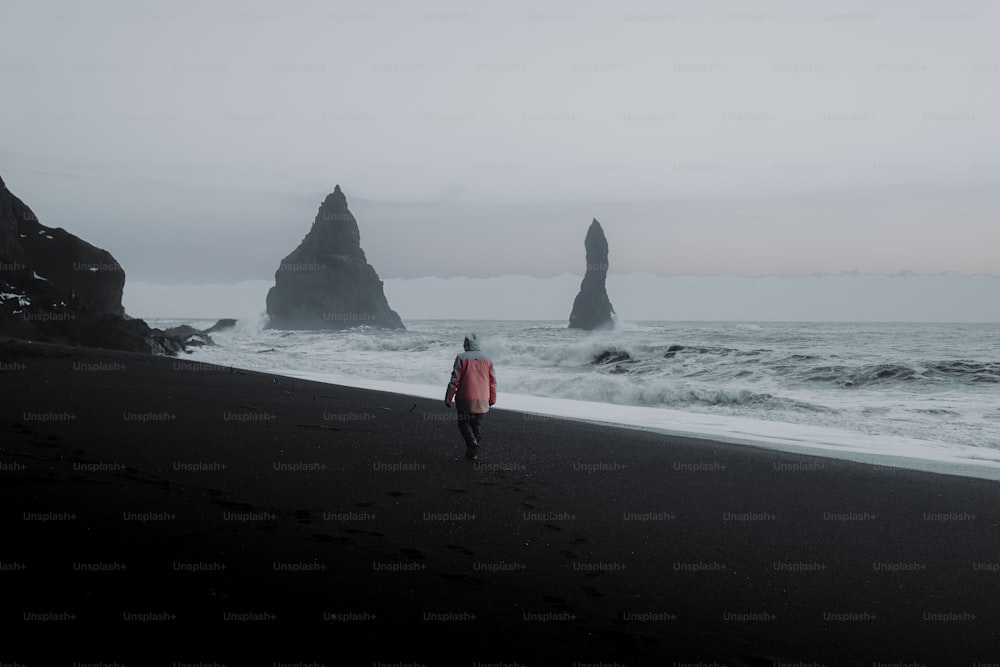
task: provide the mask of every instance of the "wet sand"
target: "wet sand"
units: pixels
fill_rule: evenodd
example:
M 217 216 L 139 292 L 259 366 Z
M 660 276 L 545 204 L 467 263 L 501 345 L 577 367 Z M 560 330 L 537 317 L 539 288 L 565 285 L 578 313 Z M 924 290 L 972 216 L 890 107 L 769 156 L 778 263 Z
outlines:
M 881 467 L 503 411 L 503 396 L 485 420 L 480 459 L 466 462 L 453 414 L 439 401 L 310 382 L 174 359 L 22 342 L 0 343 L 0 530 L 0 622 L 8 636 L 0 650 L 4 664 L 290 664 L 751 665 L 964 665 L 1000 663 L 1000 489 L 995 482 Z

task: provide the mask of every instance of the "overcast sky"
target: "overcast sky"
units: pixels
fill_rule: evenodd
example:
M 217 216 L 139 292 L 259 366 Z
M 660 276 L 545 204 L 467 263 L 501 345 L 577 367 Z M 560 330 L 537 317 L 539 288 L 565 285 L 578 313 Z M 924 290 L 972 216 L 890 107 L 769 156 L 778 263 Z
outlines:
M 1000 5 L 994 2 L 831 2 L 514 2 L 321 2 L 59 2 L 4 0 L 0 1 L 1 176 L 48 226 L 61 226 L 114 253 L 132 279 L 153 283 L 266 280 L 307 231 L 324 196 L 340 183 L 360 224 L 363 248 L 382 278 L 563 274 L 584 271 L 583 239 L 591 218 L 600 218 L 610 243 L 612 272 L 669 275 L 945 272 L 1000 274 Z

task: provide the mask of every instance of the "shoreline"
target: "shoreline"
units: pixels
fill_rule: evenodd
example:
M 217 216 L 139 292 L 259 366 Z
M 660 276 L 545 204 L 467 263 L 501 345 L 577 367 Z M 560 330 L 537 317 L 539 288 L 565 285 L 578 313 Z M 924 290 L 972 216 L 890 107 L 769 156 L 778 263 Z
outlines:
M 1000 451 L 988 448 L 952 448 L 932 458 L 937 443 L 896 436 L 855 433 L 835 428 L 756 419 L 749 417 L 730 417 L 658 407 L 611 404 L 583 400 L 504 393 L 502 405 L 495 406 L 493 410 L 536 415 L 542 418 L 568 419 L 583 424 L 620 428 L 662 435 L 820 458 L 847 461 L 880 467 L 899 468 L 928 473 L 1000 481 Z M 416 399 L 433 399 L 438 392 L 433 387 L 421 394 L 422 386 L 290 369 L 273 369 L 265 372 L 276 376 L 401 395 Z M 632 415 L 633 422 L 609 420 L 585 416 L 590 405 L 603 410 L 611 406 L 625 414 Z M 911 453 L 895 453 L 878 449 L 877 444 Z M 679 425 L 673 428 L 662 423 L 681 416 Z M 865 438 L 862 447 L 849 445 L 856 438 Z M 911 455 L 916 447 L 929 455 L 925 457 Z M 538 410 L 538 405 L 549 406 L 549 411 Z M 959 450 L 969 456 L 955 455 Z M 506 407 L 513 399 L 515 407 Z
M 980 479 L 918 472 L 497 410 L 486 417 L 480 461 L 468 463 L 453 418 L 438 401 L 234 369 L 172 370 L 169 358 L 31 343 L 0 343 L 0 360 L 25 366 L 0 375 L 8 397 L 0 408 L 0 514 L 5 537 L 0 549 L 0 578 L 8 592 L 0 616 L 17 633 L 4 655 L 27 665 L 43 651 L 76 650 L 75 660 L 88 663 L 90 654 L 78 645 L 40 647 L 27 638 L 40 625 L 66 640 L 96 632 L 138 634 L 166 665 L 179 660 L 225 661 L 252 650 L 281 662 L 322 661 L 357 653 L 367 662 L 438 664 L 441 650 L 454 662 L 542 664 L 675 662 L 737 665 L 901 663 L 948 664 L 994 661 L 999 606 L 992 591 L 1000 570 L 995 548 L 1000 530 L 995 484 Z M 107 645 L 101 660 L 128 659 L 127 649 Z M 215 639 L 216 650 L 191 652 L 206 635 Z
M 885 393 L 877 387 L 866 396 L 874 403 L 868 408 L 864 393 L 853 398 L 850 393 L 799 394 L 795 386 L 778 388 L 729 386 L 724 380 L 716 392 L 711 386 L 689 388 L 683 379 L 662 378 L 634 387 L 608 382 L 609 373 L 595 373 L 553 386 L 547 373 L 541 385 L 533 375 L 539 368 L 527 368 L 532 382 L 517 382 L 523 391 L 560 394 L 576 398 L 503 392 L 504 399 L 500 408 L 658 432 L 670 436 L 681 436 L 907 469 L 1000 481 L 1000 445 L 988 427 L 997 416 L 989 396 L 979 389 L 990 385 L 974 384 L 959 406 L 943 394 L 914 392 L 893 384 Z M 378 364 L 360 369 L 366 378 L 343 373 L 334 364 L 300 364 L 282 355 L 282 346 L 273 341 L 253 347 L 254 337 L 245 334 L 238 338 L 237 355 L 202 348 L 194 352 L 208 361 L 216 358 L 285 376 L 429 398 L 438 397 L 438 370 L 451 362 L 436 347 L 431 363 L 397 360 L 414 384 L 395 383 L 392 367 Z M 980 369 L 990 381 L 996 365 L 985 361 Z M 331 345 L 338 351 L 328 358 L 351 353 L 351 346 Z M 573 358 L 587 370 L 585 347 Z M 902 362 L 905 372 L 921 373 L 920 366 Z M 617 349 L 618 342 L 606 341 L 594 349 Z M 941 372 L 951 372 L 950 364 L 963 364 L 948 357 Z M 803 400 L 808 410 L 788 409 Z M 253 352 L 275 351 L 265 359 Z M 574 389 L 591 381 L 595 384 L 583 390 Z M 525 369 L 512 362 L 520 376 Z M 627 344 L 621 343 L 630 354 L 636 354 Z M 398 351 L 396 345 L 389 345 L 387 351 Z M 368 375 L 386 380 L 367 380 Z M 648 361 L 641 351 L 636 357 Z M 431 389 L 421 383 L 433 381 Z M 406 333 L 419 336 L 426 331 Z

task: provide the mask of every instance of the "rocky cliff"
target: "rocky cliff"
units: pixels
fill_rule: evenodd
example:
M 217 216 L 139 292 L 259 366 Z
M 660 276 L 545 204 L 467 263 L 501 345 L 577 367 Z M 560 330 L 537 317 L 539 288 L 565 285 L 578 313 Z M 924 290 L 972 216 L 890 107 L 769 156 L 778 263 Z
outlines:
M 125 272 L 111 254 L 60 228 L 51 228 L 41 224 L 28 206 L 12 193 L 0 178 L 0 334 L 43 341 L 134 351 L 174 354 L 183 348 L 181 343 L 148 326 L 141 320 L 128 318 L 121 303 Z
M 594 218 L 585 237 L 586 271 L 578 294 L 575 299 L 570 317 L 569 328 L 588 330 L 613 328 L 614 323 L 613 316 L 614 312 L 606 290 L 606 277 L 608 269 L 608 258 L 609 250 L 607 241 L 600 223 Z
M 345 196 L 338 185 L 321 205 L 310 230 L 296 249 L 282 260 L 275 274 L 275 285 L 267 293 L 266 304 L 270 329 L 343 329 L 361 326 L 400 329 L 405 328 L 397 313 L 390 308 L 384 293 L 383 284 L 373 267 L 368 263 L 360 244 L 360 234 L 357 222 L 348 208 Z

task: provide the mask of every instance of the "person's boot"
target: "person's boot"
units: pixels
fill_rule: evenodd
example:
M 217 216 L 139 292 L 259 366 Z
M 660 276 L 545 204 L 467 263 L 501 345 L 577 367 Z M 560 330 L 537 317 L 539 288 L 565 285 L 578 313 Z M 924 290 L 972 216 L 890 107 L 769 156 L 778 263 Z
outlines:
M 468 460 L 476 460 L 477 456 L 478 446 L 479 448 L 478 442 L 474 441 L 472 443 L 467 445 L 466 453 L 465 455 Z

